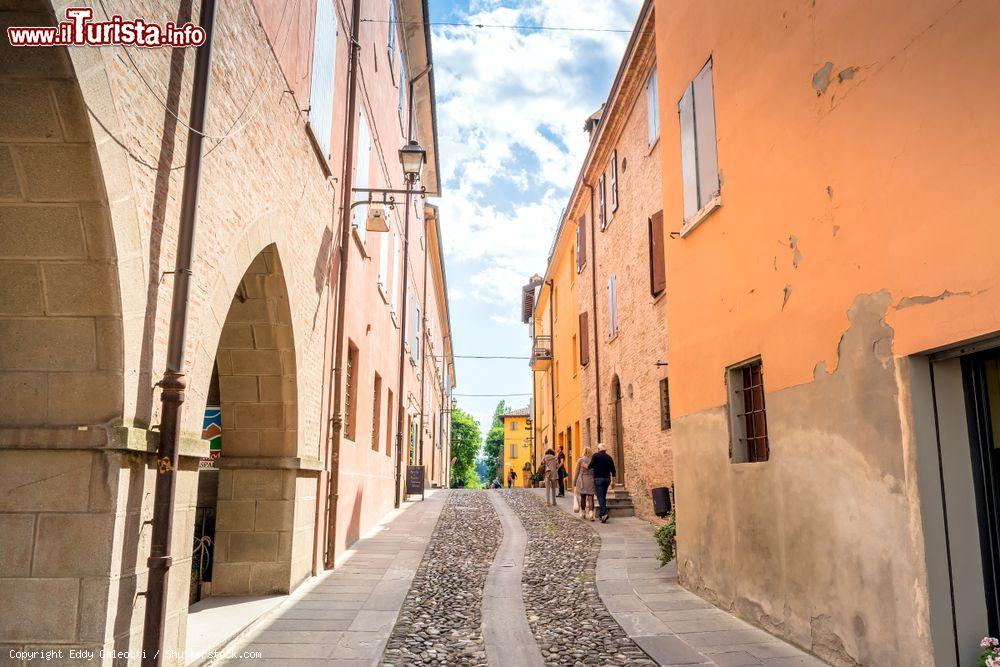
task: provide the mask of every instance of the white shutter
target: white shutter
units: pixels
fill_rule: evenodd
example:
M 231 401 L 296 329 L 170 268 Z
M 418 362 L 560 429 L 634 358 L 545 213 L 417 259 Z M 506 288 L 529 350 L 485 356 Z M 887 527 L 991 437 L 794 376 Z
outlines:
M 610 164 L 611 180 L 611 209 L 612 213 L 616 211 L 618 207 L 618 169 L 617 150 L 613 150 Z
M 647 97 L 647 108 L 648 142 L 651 147 L 659 135 L 658 91 L 655 62 L 647 81 L 646 91 Z
M 390 65 L 390 67 L 394 64 L 396 47 L 397 22 L 397 18 L 395 6 L 395 0 L 389 0 L 389 14 L 388 37 L 387 47 Z
M 397 302 L 398 290 L 401 276 L 400 251 L 400 242 L 398 233 L 393 230 L 392 239 L 392 270 L 390 294 L 390 302 L 393 312 L 397 312 Z
M 380 235 L 379 240 L 380 247 L 378 277 L 378 283 L 387 296 L 389 292 L 389 279 L 390 245 L 393 240 L 389 235 Z
M 331 152 L 332 123 L 337 37 L 338 29 L 333 0 L 318 0 L 316 12 L 308 117 L 311 129 L 324 157 L 330 160 Z
M 609 324 L 609 337 L 612 337 L 617 333 L 618 327 L 617 292 L 617 280 L 615 275 L 609 277 L 608 282 L 608 302 Z
M 678 106 L 680 121 L 680 131 L 683 187 L 684 215 L 685 220 L 690 219 L 700 208 L 699 202 L 697 176 L 698 170 L 697 163 L 693 90 L 693 85 L 689 85 L 681 99 Z
M 718 161 L 717 154 L 712 67 L 712 61 L 709 60 L 693 82 L 695 130 L 697 157 L 699 204 L 699 209 L 704 206 L 719 193 Z
M 366 116 L 363 107 L 358 115 L 357 132 L 357 153 L 355 161 L 354 188 L 368 188 L 370 180 L 371 154 L 371 136 Z M 367 206 L 356 206 L 353 212 L 353 225 L 363 242 L 366 236 L 367 216 Z M 368 197 L 367 193 L 356 193 L 355 200 L 366 200 Z

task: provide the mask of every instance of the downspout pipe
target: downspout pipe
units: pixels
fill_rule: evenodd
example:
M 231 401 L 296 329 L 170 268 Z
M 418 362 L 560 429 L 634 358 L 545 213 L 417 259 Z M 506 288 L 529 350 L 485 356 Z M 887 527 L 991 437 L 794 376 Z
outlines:
M 399 509 L 402 499 L 401 479 L 402 475 L 402 453 L 404 418 L 406 411 L 405 402 L 403 398 L 407 331 L 409 251 L 409 226 L 412 195 L 408 192 L 405 196 L 404 231 L 403 237 L 402 306 L 400 329 L 398 376 L 398 408 L 396 442 L 396 459 L 394 507 Z M 429 65 L 408 81 L 407 141 L 413 140 L 413 97 L 414 83 L 420 78 L 430 72 L 433 66 Z M 407 191 L 413 189 L 414 181 L 406 178 Z M 418 345 L 421 338 L 417 337 Z
M 556 375 L 555 352 L 554 311 L 555 306 L 554 281 L 551 279 L 545 282 L 549 288 L 550 295 L 549 314 L 549 322 L 551 353 L 552 359 L 550 366 L 552 377 L 550 384 L 550 394 L 552 418 L 551 416 L 552 449 L 556 449 L 556 408 L 555 393 Z
M 420 380 L 420 411 L 418 436 L 420 444 L 418 465 L 424 466 L 424 450 L 425 446 L 424 437 L 425 384 L 426 354 L 421 354 Z M 420 320 L 420 338 L 423 340 L 427 322 L 427 283 L 428 261 L 428 250 L 429 242 L 427 232 L 428 225 L 425 217 L 424 224 L 424 254 L 422 300 L 422 316 Z M 427 482 L 425 477 L 425 487 Z
M 343 403 L 343 379 L 346 301 L 352 227 L 351 221 L 352 211 L 350 204 L 352 196 L 354 156 L 354 119 L 357 113 L 357 90 L 360 17 L 361 0 L 353 0 L 352 5 L 349 67 L 342 170 L 340 240 L 340 262 L 338 284 L 334 362 L 332 388 L 333 407 L 329 413 L 331 436 L 327 459 L 329 468 L 328 491 L 328 510 L 326 534 L 326 553 L 325 564 L 327 569 L 333 568 L 336 556 L 336 527 L 339 487 L 339 456 L 344 428 Z
M 176 496 L 176 480 L 179 464 L 179 444 L 181 429 L 182 407 L 185 400 L 185 342 L 203 152 L 204 128 L 209 95 L 213 37 L 216 8 L 215 0 L 203 0 L 199 22 L 205 33 L 205 42 L 197 49 L 193 82 L 176 258 L 175 265 L 165 372 L 160 382 L 162 407 L 159 440 L 157 450 L 157 475 L 155 485 L 150 554 L 147 561 L 148 577 L 144 622 L 142 665 L 163 665 L 169 577 L 172 560 L 170 545 Z
M 596 401 L 597 441 L 599 445 L 603 440 L 601 388 L 598 315 L 597 309 L 596 282 L 597 275 L 596 268 L 597 261 L 596 250 L 596 238 L 595 195 L 593 186 L 585 181 L 584 186 L 588 189 L 590 196 L 591 246 L 592 299 L 593 311 L 593 327 Z

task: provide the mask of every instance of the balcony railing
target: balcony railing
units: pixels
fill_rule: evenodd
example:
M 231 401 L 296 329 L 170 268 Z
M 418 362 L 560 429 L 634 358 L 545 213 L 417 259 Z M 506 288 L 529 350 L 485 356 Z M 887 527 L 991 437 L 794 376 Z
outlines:
M 530 364 L 534 370 L 544 370 L 548 368 L 552 360 L 552 339 L 550 335 L 539 335 L 534 338 L 533 346 Z

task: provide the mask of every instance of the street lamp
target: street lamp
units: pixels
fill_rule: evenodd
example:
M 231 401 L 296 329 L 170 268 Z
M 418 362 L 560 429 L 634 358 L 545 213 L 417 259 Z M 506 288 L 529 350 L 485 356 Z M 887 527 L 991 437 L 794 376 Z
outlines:
M 404 175 L 407 181 L 412 183 L 420 178 L 426 158 L 426 152 L 415 140 L 411 139 L 407 144 L 400 148 L 398 152 Z

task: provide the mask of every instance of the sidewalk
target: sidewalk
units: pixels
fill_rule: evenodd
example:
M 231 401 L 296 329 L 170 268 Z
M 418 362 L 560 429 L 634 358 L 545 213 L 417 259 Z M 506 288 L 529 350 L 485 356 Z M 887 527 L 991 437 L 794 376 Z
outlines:
M 769 667 L 801 666 L 824 667 L 827 663 L 733 616 L 683 588 L 677 582 L 675 561 L 661 568 L 656 556 L 660 552 L 652 534 L 653 526 L 639 518 L 612 518 L 605 525 L 597 521 L 591 523 L 602 539 L 596 571 L 598 591 L 608 609 L 627 634 L 656 661 L 663 665 L 697 665 L 744 666 L 765 665 Z M 572 497 L 568 495 L 557 506 L 572 515 Z
M 321 664 L 333 667 L 377 665 L 380 661 L 387 641 L 449 491 L 429 490 L 424 501 L 410 503 L 380 526 L 374 533 L 352 545 L 339 565 L 301 595 L 293 595 L 226 648 L 227 653 L 239 655 L 245 652 L 256 657 L 232 662 L 257 665 Z

